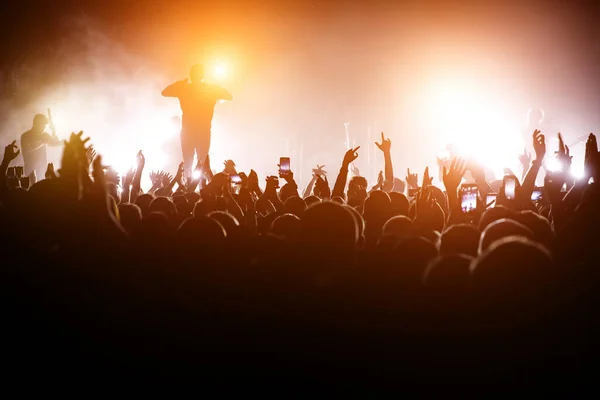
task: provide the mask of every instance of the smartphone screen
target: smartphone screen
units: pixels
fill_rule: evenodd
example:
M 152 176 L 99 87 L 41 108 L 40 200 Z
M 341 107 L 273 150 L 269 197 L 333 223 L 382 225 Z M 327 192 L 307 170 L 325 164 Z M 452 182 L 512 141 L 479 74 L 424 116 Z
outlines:
M 491 208 L 495 207 L 495 206 L 497 195 L 496 193 L 488 193 L 486 196 L 486 206 Z
M 476 211 L 477 209 L 478 186 L 475 184 L 465 184 L 460 187 L 460 192 L 461 210 L 465 213 L 470 213 Z
M 279 173 L 280 177 L 283 177 L 289 174 L 290 170 L 290 158 L 288 157 L 282 157 L 280 158 L 279 169 Z
M 236 174 L 237 175 L 230 175 L 230 177 L 232 192 L 235 194 L 239 194 L 241 187 L 242 180 L 240 176 Z
M 506 199 L 511 200 L 515 199 L 516 178 L 513 176 L 506 176 L 504 179 L 504 192 Z
M 242 179 L 241 179 L 240 175 L 234 174 L 236 175 L 230 175 L 230 177 L 232 184 L 240 184 L 242 183 Z
M 543 194 L 542 188 L 536 187 L 532 193 L 531 198 L 532 201 L 537 202 L 535 201 L 540 201 L 542 198 L 542 192 Z

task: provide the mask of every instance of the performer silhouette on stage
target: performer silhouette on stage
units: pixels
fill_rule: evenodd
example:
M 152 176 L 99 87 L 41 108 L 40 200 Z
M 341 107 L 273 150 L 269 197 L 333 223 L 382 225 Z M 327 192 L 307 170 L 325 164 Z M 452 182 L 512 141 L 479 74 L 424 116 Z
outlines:
M 162 95 L 166 97 L 178 97 L 182 111 L 181 145 L 186 177 L 191 175 L 194 153 L 196 154 L 198 160 L 204 160 L 210 149 L 211 127 L 215 104 L 220 100 L 233 100 L 232 95 L 226 90 L 218 85 L 204 83 L 204 67 L 200 63 L 191 67 L 190 77 L 172 84 L 162 91 Z
M 47 146 L 60 146 L 62 143 L 56 134 L 55 128 L 51 118 L 50 110 L 48 110 L 49 115 L 39 114 L 35 115 L 32 128 L 21 135 L 21 147 L 24 164 L 24 171 L 26 176 L 35 171 L 36 175 L 39 179 L 43 178 L 47 167 Z M 45 131 L 50 125 L 51 135 Z

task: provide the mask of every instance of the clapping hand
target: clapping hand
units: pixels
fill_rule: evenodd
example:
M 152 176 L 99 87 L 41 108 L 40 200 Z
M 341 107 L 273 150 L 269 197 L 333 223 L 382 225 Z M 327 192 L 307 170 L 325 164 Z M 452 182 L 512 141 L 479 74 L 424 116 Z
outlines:
M 372 190 L 381 190 L 383 186 L 384 180 L 384 178 L 383 171 L 380 171 L 378 175 L 377 181 L 376 185 L 373 186 Z
M 312 170 L 313 174 L 315 177 L 319 176 L 323 176 L 327 174 L 327 172 L 322 169 L 326 166 L 324 165 L 321 166 L 317 165 L 317 168 L 313 168 Z

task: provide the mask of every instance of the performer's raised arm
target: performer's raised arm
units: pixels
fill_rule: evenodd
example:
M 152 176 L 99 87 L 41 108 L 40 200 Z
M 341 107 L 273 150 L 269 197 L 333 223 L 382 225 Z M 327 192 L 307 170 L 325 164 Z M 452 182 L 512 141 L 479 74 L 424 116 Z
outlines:
M 188 82 L 188 78 L 183 79 L 185 80 L 178 81 L 172 84 L 165 88 L 162 92 L 162 96 L 167 97 L 179 97 L 182 87 L 185 86 Z

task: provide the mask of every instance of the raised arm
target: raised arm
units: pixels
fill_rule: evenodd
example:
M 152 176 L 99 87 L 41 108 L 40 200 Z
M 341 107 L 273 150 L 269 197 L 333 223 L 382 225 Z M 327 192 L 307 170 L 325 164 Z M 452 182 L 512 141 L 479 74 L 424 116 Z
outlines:
M 535 186 L 535 182 L 546 153 L 545 137 L 539 130 L 535 130 L 533 134 L 533 145 L 536 157 L 527 171 L 523 180 L 522 190 L 523 192 L 523 197 L 527 199 L 530 198 Z M 523 165 L 525 167 L 524 162 Z
M 375 144 L 382 152 L 384 156 L 385 179 L 381 185 L 381 189 L 386 192 L 390 192 L 392 190 L 394 183 L 394 178 L 392 162 L 391 155 L 391 139 L 385 139 L 384 133 L 382 131 L 381 136 L 381 144 L 375 142 Z
M 361 147 L 359 146 L 353 149 L 349 149 L 345 154 L 340 171 L 336 179 L 333 190 L 331 196 L 334 197 L 338 196 L 345 199 L 346 197 L 344 193 L 347 181 L 348 169 L 351 163 L 358 158 L 357 150 Z
M 178 97 L 180 94 L 182 88 L 188 83 L 188 79 L 186 77 L 186 79 L 179 81 L 175 82 L 164 89 L 161 94 L 165 97 Z
M 45 133 L 44 136 L 44 142 L 46 145 L 54 147 L 62 145 L 63 143 L 59 137 L 54 133 L 53 134 L 49 134 Z

